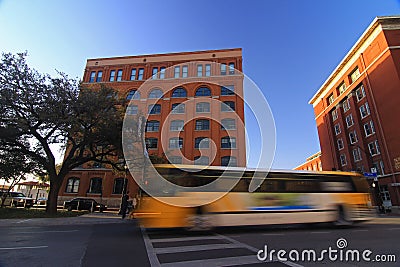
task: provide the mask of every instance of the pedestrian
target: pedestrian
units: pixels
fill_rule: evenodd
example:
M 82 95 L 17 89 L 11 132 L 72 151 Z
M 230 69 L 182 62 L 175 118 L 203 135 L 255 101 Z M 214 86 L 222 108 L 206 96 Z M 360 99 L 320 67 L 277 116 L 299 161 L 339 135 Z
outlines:
M 120 214 L 122 215 L 122 219 L 124 219 L 126 216 L 127 211 L 128 207 L 129 193 L 128 191 L 127 193 L 126 193 L 122 196 L 121 203 Z

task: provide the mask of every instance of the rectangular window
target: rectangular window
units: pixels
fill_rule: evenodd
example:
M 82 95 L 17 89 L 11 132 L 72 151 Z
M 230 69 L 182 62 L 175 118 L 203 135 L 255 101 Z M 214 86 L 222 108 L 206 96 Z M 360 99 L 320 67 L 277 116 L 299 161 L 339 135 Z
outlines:
M 332 93 L 328 98 L 328 105 L 329 105 L 333 103 L 335 99 L 334 100 L 334 96 Z
M 188 66 L 182 66 L 182 76 L 183 78 L 187 78 L 188 76 Z
M 209 120 L 197 120 L 195 124 L 195 130 L 208 130 L 210 129 L 210 125 Z
M 136 78 L 136 69 L 135 68 L 131 70 L 131 73 L 130 80 L 135 80 Z
M 205 67 L 205 76 L 211 76 L 211 65 L 210 64 L 206 64 Z
M 158 139 L 156 138 L 146 138 L 145 142 L 146 144 L 146 148 L 149 149 L 157 149 L 158 145 Z
M 352 114 L 348 114 L 350 115 L 346 116 L 346 122 L 347 128 L 348 128 L 354 125 L 354 121 L 353 120 Z
M 388 185 L 379 185 L 379 190 L 381 195 L 381 199 L 384 201 L 391 201 L 390 194 L 388 189 Z
M 197 65 L 197 76 L 199 77 L 203 76 L 203 65 Z
M 360 109 L 360 113 L 361 119 L 362 119 L 366 117 L 370 114 L 370 110 L 367 101 L 365 104 L 360 106 L 359 111 Z
M 364 88 L 361 84 L 361 86 L 357 88 L 355 92 L 356 94 L 357 101 L 359 101 L 365 97 L 365 93 Z
M 182 120 L 173 120 L 175 121 L 171 121 L 170 126 L 170 131 L 183 131 L 184 129 L 184 121 Z
M 153 67 L 152 74 L 152 79 L 157 79 L 158 68 L 156 66 L 154 69 Z
M 143 80 L 144 73 L 144 69 L 142 68 L 141 67 L 138 71 L 138 80 Z
M 341 154 L 340 157 L 341 166 L 346 166 L 347 165 L 346 156 L 345 154 Z
M 335 124 L 334 127 L 335 134 L 337 135 L 341 133 L 340 125 L 339 124 Z
M 342 150 L 344 147 L 343 141 L 341 138 L 337 140 L 337 142 L 338 150 Z
M 355 82 L 360 75 L 360 70 L 359 72 L 358 66 L 350 75 L 350 79 L 351 83 Z
M 234 63 L 229 63 L 229 75 L 234 75 L 235 73 L 235 67 Z
M 375 131 L 374 126 L 372 121 L 368 122 L 370 123 L 364 124 L 364 126 L 365 136 L 367 137 L 375 133 Z
M 103 72 L 102 71 L 98 71 L 97 75 L 96 82 L 101 82 L 102 80 L 102 76 Z
M 350 109 L 350 104 L 348 99 L 347 99 L 343 101 L 343 111 L 346 112 Z
M 222 75 L 226 75 L 226 63 L 225 65 L 224 63 L 220 65 L 220 74 Z
M 95 71 L 92 71 L 90 75 L 90 78 L 89 83 L 93 83 L 95 81 L 95 77 L 96 73 Z
M 111 70 L 110 75 L 109 81 L 111 82 L 115 81 L 115 70 Z
M 126 110 L 126 114 L 130 115 L 134 115 L 138 114 L 138 106 L 136 105 L 129 105 Z
M 378 146 L 378 142 L 377 140 L 368 144 L 369 151 L 371 155 L 372 156 L 380 154 L 379 145 Z
M 351 144 L 353 144 L 357 142 L 358 141 L 357 136 L 355 131 L 351 132 L 349 134 L 349 139 Z
M 357 148 L 352 151 L 353 155 L 354 161 L 357 162 L 362 160 L 361 153 L 360 149 L 358 148 Z
M 338 119 L 338 114 L 336 109 L 332 111 L 332 120 L 334 121 Z
M 173 105 L 172 103 L 171 113 L 178 114 L 186 113 L 185 112 L 185 104 L 181 103 L 174 103 Z
M 165 77 L 165 72 L 166 68 L 165 67 L 161 67 L 160 70 L 160 79 L 164 79 Z
M 178 66 L 177 65 L 174 69 L 174 78 L 179 78 L 180 76 L 180 67 Z
M 92 178 L 90 181 L 89 193 L 101 194 L 102 192 L 102 178 Z
M 339 85 L 341 86 L 338 86 L 337 90 L 339 94 L 339 95 L 345 92 L 346 90 L 346 86 L 344 82 Z
M 117 75 L 117 81 L 122 81 L 122 77 L 123 71 L 122 70 L 118 70 Z

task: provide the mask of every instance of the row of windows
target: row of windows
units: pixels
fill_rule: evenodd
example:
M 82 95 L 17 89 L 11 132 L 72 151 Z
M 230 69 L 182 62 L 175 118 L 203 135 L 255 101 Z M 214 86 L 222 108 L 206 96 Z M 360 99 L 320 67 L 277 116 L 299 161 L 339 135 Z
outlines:
M 369 122 L 363 125 L 364 129 L 365 137 L 368 137 L 374 134 L 375 132 L 375 130 L 374 125 L 372 121 L 369 121 Z M 356 131 L 353 131 L 349 132 L 349 138 L 350 144 L 354 144 L 359 141 L 358 140 L 357 136 Z M 344 147 L 343 141 L 342 138 L 338 138 L 340 139 L 337 139 L 337 145 L 339 150 L 343 149 Z M 337 128 L 335 128 L 335 131 L 337 131 Z M 339 129 L 339 134 L 340 132 L 340 126 Z
M 232 119 L 228 118 L 226 119 L 222 119 L 221 122 L 221 130 L 235 130 L 236 128 L 236 123 L 235 119 Z M 145 131 L 148 132 L 158 132 L 160 129 L 160 122 L 156 120 L 150 120 L 152 121 L 147 121 Z M 170 124 L 170 131 L 183 131 L 184 129 L 184 120 L 173 120 Z M 210 125 L 209 120 L 202 119 L 198 120 L 197 119 L 195 126 L 196 130 L 209 130 Z
M 353 91 L 355 95 L 358 102 L 362 100 L 366 95 L 365 93 L 364 86 L 362 85 L 360 85 Z M 327 101 L 326 99 L 328 105 L 332 104 L 334 102 L 335 98 L 333 93 L 332 93 L 327 97 Z M 338 88 L 338 95 L 342 94 L 346 89 L 345 85 L 343 82 Z M 349 108 L 350 110 L 350 106 L 348 102 L 348 99 L 347 99 L 343 101 L 343 106 L 345 113 Z
M 236 138 L 227 136 L 221 138 L 221 148 L 226 149 L 232 149 L 236 148 Z M 195 138 L 195 143 L 194 147 L 197 149 L 205 149 L 209 148 L 210 140 L 209 138 L 205 137 L 197 137 L 199 138 Z M 183 147 L 183 138 L 179 137 L 174 137 L 169 139 L 169 149 L 182 149 Z M 146 147 L 149 149 L 157 149 L 158 147 L 158 138 L 146 138 L 145 143 L 146 141 Z
M 235 111 L 235 102 L 231 101 L 225 101 L 220 103 L 220 111 L 223 112 L 231 112 Z M 204 102 L 199 102 L 201 103 L 196 103 L 196 113 L 208 113 L 211 111 L 210 107 L 210 103 Z M 176 114 L 184 114 L 185 112 L 185 104 L 181 103 L 173 103 L 171 109 L 171 113 Z M 152 104 L 148 106 L 148 114 L 154 115 L 159 114 L 161 114 L 161 104 Z M 136 105 L 129 105 L 127 108 L 126 113 L 129 115 L 134 115 L 138 114 L 138 106 Z
M 112 194 L 121 194 L 126 191 L 128 183 L 128 179 L 124 178 L 115 178 L 114 181 L 113 187 Z M 89 193 L 100 194 L 102 193 L 102 178 L 95 177 L 97 178 L 91 178 L 89 188 L 87 192 Z M 67 184 L 65 190 L 66 193 L 78 193 L 79 189 L 80 181 L 80 179 L 76 177 L 72 177 L 67 180 Z
M 188 95 L 186 89 L 182 87 L 178 87 L 172 91 L 171 98 L 186 98 Z M 202 86 L 195 91 L 195 97 L 203 97 L 212 96 L 211 91 L 208 87 Z M 229 85 L 225 86 L 221 86 L 220 91 L 220 95 L 223 96 L 235 95 L 235 90 L 233 85 Z M 154 89 L 149 92 L 148 97 L 150 99 L 157 99 L 162 98 L 164 97 L 163 92 L 162 90 L 158 89 Z M 131 99 L 137 100 L 141 99 L 141 97 L 140 93 L 135 90 L 131 90 L 127 95 L 126 99 L 129 100 L 133 100 Z
M 380 154 L 379 145 L 377 140 L 375 140 L 375 141 L 368 144 L 368 147 L 370 155 L 371 156 L 379 155 Z M 360 148 L 358 147 L 352 150 L 352 152 L 354 162 L 358 162 L 362 160 L 362 156 L 361 152 L 362 152 Z M 347 164 L 346 154 L 340 154 L 340 160 L 341 166 L 346 166 Z
M 211 68 L 211 64 L 197 64 L 197 77 L 201 77 L 203 76 L 207 77 L 211 76 L 212 72 Z M 189 70 L 187 65 L 182 66 L 175 66 L 173 76 L 175 78 L 187 78 L 189 74 Z M 224 63 L 220 65 L 220 70 L 219 75 L 235 75 L 235 64 L 232 62 L 228 64 L 228 66 Z M 166 78 L 166 67 L 153 67 L 151 79 L 162 79 Z M 144 68 L 131 68 L 130 79 L 131 81 L 138 80 L 143 80 L 144 74 Z M 112 82 L 117 81 L 122 81 L 123 72 L 122 68 L 117 70 L 111 70 L 109 75 L 108 81 Z M 103 82 L 103 71 L 92 71 L 90 74 L 89 83 L 98 82 Z
M 357 66 L 350 74 L 348 77 L 349 79 L 350 84 L 351 84 L 357 80 L 360 75 L 360 72 Z M 346 89 L 346 85 L 345 81 L 342 81 L 338 87 L 336 89 L 336 95 L 339 96 L 345 92 L 347 88 Z M 332 103 L 334 100 L 335 99 L 333 93 L 328 96 L 327 101 L 328 105 Z M 360 100 L 358 96 L 357 98 L 358 102 Z M 361 85 L 363 91 L 364 90 L 362 86 Z M 356 96 L 357 94 L 357 89 L 356 91 Z M 365 97 L 365 92 L 363 92 L 364 94 Z

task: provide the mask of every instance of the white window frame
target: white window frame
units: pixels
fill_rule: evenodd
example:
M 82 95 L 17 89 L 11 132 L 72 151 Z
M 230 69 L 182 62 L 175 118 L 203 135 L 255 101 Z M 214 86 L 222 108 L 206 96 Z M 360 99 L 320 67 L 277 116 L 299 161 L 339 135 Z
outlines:
M 337 109 L 334 109 L 332 112 L 332 117 L 333 121 L 337 120 L 338 118 L 338 114 Z
M 365 91 L 363 85 L 362 85 L 356 89 L 355 92 L 357 101 L 358 101 L 362 100 L 365 96 Z M 358 93 L 360 92 L 361 94 Z
M 354 144 L 358 142 L 358 140 L 357 136 L 356 131 L 351 131 L 353 132 L 349 132 L 349 140 L 351 144 Z M 354 142 L 353 140 L 354 137 Z
M 354 121 L 352 115 L 353 114 L 349 114 L 349 115 L 345 117 L 347 128 L 349 128 L 354 125 Z
M 344 154 L 340 154 L 340 158 L 341 166 L 346 166 L 347 164 L 346 155 Z
M 339 135 L 341 133 L 341 129 L 339 124 L 335 124 L 334 127 L 335 135 Z
M 341 138 L 340 137 L 337 141 L 338 150 L 342 150 L 344 147 L 343 139 Z
M 342 106 L 343 104 L 343 111 L 346 112 L 349 110 L 350 110 L 350 106 L 349 99 L 346 99 L 344 100 Z

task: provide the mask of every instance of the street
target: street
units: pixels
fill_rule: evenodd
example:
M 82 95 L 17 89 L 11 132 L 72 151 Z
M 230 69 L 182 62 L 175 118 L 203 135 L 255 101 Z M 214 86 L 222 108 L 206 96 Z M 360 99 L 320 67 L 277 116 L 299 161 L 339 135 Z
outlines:
M 84 217 L 72 218 L 13 220 L 0 220 L 0 267 L 15 266 L 321 266 L 399 266 L 400 248 L 397 241 L 400 236 L 400 218 L 392 217 L 377 218 L 369 223 L 343 229 L 339 229 L 328 226 L 298 226 L 225 228 L 203 233 L 184 232 L 183 230 L 146 230 L 139 228 L 134 220 L 122 220 L 116 216 L 95 214 Z M 347 250 L 359 251 L 359 261 L 351 257 L 346 260 Z M 330 248 L 338 252 L 331 255 L 320 253 Z M 361 257 L 366 249 L 372 252 L 367 255 L 370 263 Z M 377 262 L 376 255 L 385 260 L 390 262 Z M 316 251 L 316 259 L 312 258 L 311 250 Z M 305 250 L 306 261 L 300 258 Z M 292 260 L 295 256 L 299 255 L 299 260 Z M 398 261 L 394 262 L 393 254 Z M 340 249 L 344 253 L 340 257 Z M 286 257 L 286 261 L 278 260 Z M 264 252 L 267 247 L 268 255 Z M 299 254 L 292 251 L 297 250 Z

